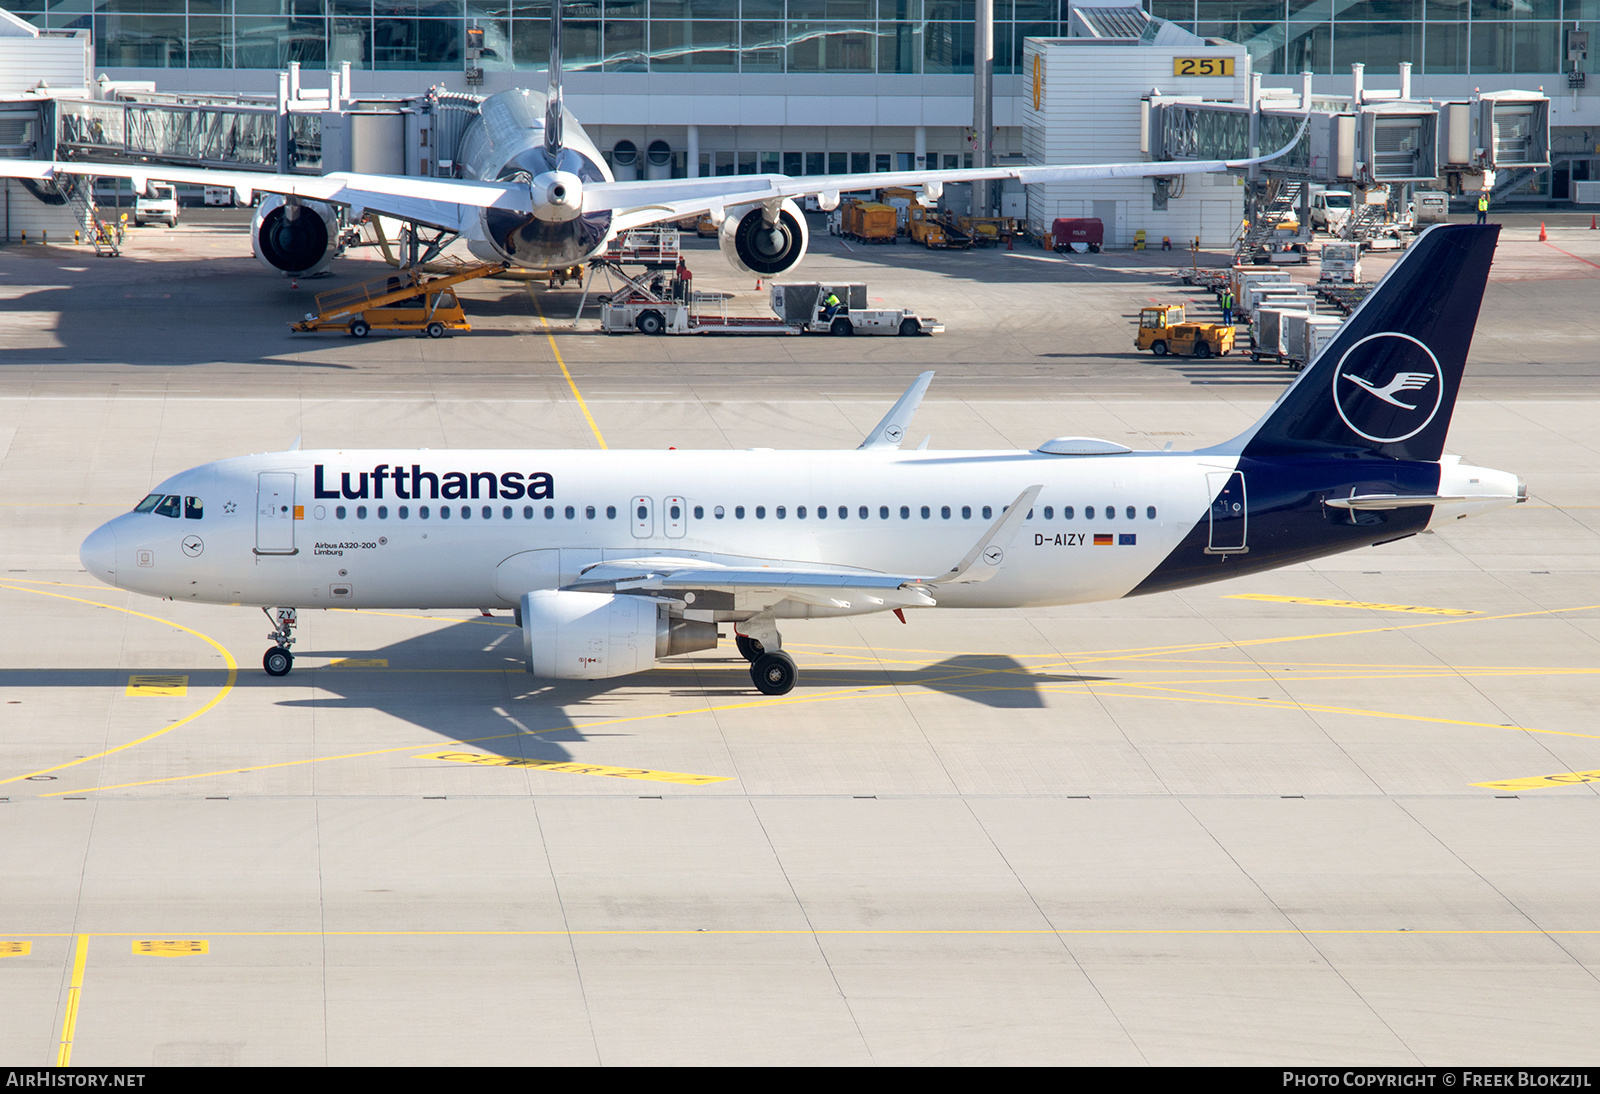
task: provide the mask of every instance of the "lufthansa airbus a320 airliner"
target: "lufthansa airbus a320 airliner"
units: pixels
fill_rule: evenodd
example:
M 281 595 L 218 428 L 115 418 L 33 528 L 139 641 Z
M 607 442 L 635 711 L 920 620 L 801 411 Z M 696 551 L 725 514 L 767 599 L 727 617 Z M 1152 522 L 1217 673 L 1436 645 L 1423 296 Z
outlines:
M 916 608 L 1025 607 L 1106 600 L 1210 582 L 1395 540 L 1527 498 L 1516 475 L 1467 465 L 1442 451 L 1499 232 L 1495 225 L 1428 228 L 1259 422 L 1229 442 L 1190 452 L 1139 452 L 1095 438 L 1055 438 L 1030 451 L 899 451 L 931 373 L 921 376 L 856 451 L 727 451 L 351 450 L 293 451 L 223 460 L 172 476 L 134 508 L 91 533 L 80 552 L 87 571 L 116 587 L 172 599 L 259 606 L 275 621 L 263 667 L 275 677 L 290 672 L 297 610 L 308 608 L 514 608 L 529 671 L 544 678 L 600 679 L 648 670 L 658 658 L 716 647 L 719 625 L 731 625 L 760 692 L 782 695 L 796 684 L 795 664 L 782 650 L 780 622 Z

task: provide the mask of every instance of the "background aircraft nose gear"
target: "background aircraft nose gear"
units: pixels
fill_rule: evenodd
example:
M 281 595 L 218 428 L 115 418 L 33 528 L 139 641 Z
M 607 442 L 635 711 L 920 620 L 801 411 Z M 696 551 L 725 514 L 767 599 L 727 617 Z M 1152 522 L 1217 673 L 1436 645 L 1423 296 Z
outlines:
M 268 608 L 262 608 L 263 613 L 274 623 L 274 629 L 266 636 L 276 644 L 263 655 L 263 667 L 269 676 L 279 677 L 287 675 L 293 667 L 293 656 L 289 648 L 296 640 L 291 632 L 297 624 L 297 608 L 279 608 L 275 616 Z

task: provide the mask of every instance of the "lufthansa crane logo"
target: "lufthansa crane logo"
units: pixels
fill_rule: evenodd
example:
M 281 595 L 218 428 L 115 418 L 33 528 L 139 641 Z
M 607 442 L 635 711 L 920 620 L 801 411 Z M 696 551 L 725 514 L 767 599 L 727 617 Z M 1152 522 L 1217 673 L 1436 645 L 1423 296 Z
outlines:
M 1361 339 L 1345 353 L 1334 372 L 1332 393 L 1337 411 L 1347 426 L 1360 437 L 1378 443 L 1401 442 L 1418 434 L 1432 422 L 1442 404 L 1444 383 L 1442 368 L 1431 350 L 1415 337 L 1397 332 L 1382 332 Z

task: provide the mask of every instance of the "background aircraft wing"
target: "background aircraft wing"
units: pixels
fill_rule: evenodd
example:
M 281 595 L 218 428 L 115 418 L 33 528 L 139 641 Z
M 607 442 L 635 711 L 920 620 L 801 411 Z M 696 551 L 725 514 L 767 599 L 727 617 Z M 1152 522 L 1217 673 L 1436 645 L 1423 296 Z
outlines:
M 615 210 L 614 225 L 619 230 L 772 200 L 898 186 L 909 187 L 989 180 L 1016 179 L 1026 184 L 1219 172 L 1268 162 L 1287 154 L 1303 137 L 1309 124 L 1309 112 L 1293 140 L 1271 154 L 1243 160 L 1166 161 L 1113 164 L 1018 166 L 791 177 L 783 175 L 720 176 L 709 178 L 585 183 L 584 211 Z
M 254 192 L 272 193 L 349 206 L 356 215 L 368 211 L 461 233 L 476 224 L 478 209 L 492 207 L 527 213 L 533 208 L 527 185 L 336 172 L 322 176 L 285 175 L 210 168 L 192 168 L 154 164 L 111 164 L 0 159 L 0 177 L 51 180 L 58 174 L 130 179 L 139 191 L 150 181 L 233 187 L 247 204 Z

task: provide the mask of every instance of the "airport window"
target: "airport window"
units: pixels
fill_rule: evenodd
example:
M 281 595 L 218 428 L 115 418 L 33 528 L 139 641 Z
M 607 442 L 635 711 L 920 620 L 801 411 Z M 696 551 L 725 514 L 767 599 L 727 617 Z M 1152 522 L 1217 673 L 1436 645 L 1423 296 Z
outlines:
M 565 518 L 569 520 L 575 519 L 576 513 L 574 506 L 566 506 L 564 510 Z M 675 512 L 673 516 L 677 516 Z
M 971 519 L 972 514 L 972 510 L 970 506 L 963 506 L 961 509 L 961 514 L 963 519 Z
M 337 519 L 342 520 L 346 518 L 346 508 L 343 506 L 339 506 L 335 508 L 335 515 Z
M 385 506 L 379 506 L 377 509 L 377 515 L 378 519 L 387 519 L 388 515 L 388 508 Z
M 910 518 L 910 506 L 900 506 L 900 517 L 904 520 Z
M 154 510 L 156 514 L 166 517 L 177 518 L 181 516 L 181 498 L 176 495 L 164 496 Z
M 1063 520 L 1070 520 L 1074 519 L 1074 508 L 1071 506 L 1063 506 L 1061 512 Z
M 931 514 L 930 506 L 922 506 L 920 509 L 921 518 L 925 520 L 930 518 Z
M 615 506 L 607 506 L 606 513 L 607 519 L 613 520 L 616 519 L 617 511 Z
M 1153 520 L 1156 519 L 1156 508 L 1153 506 L 1149 506 L 1146 510 L 1147 519 Z
M 594 506 L 585 506 L 585 519 L 592 520 L 596 518 L 596 510 Z
M 952 512 L 950 507 L 946 505 L 941 507 L 940 513 L 942 519 L 950 519 Z
M 409 518 L 409 508 L 406 506 L 399 506 L 397 512 L 398 518 L 404 520 Z
M 150 513 L 163 499 L 165 495 L 159 494 L 149 494 L 135 506 L 133 512 L 138 513 Z
M 1125 514 L 1126 518 L 1131 520 L 1136 518 L 1136 507 L 1130 505 L 1126 507 Z
M 185 498 L 185 515 L 186 519 L 203 519 L 203 503 L 201 499 L 192 496 Z
M 1045 520 L 1051 520 L 1054 516 L 1053 507 L 1049 506 L 1043 507 L 1043 516 Z
M 713 514 L 714 518 L 719 520 L 724 519 L 725 515 L 724 507 L 719 505 L 713 508 Z
M 430 508 L 427 506 L 420 506 L 418 512 L 419 519 L 427 520 L 430 515 Z
M 357 519 L 365 520 L 367 517 L 367 508 L 365 505 L 356 507 L 356 515 Z

